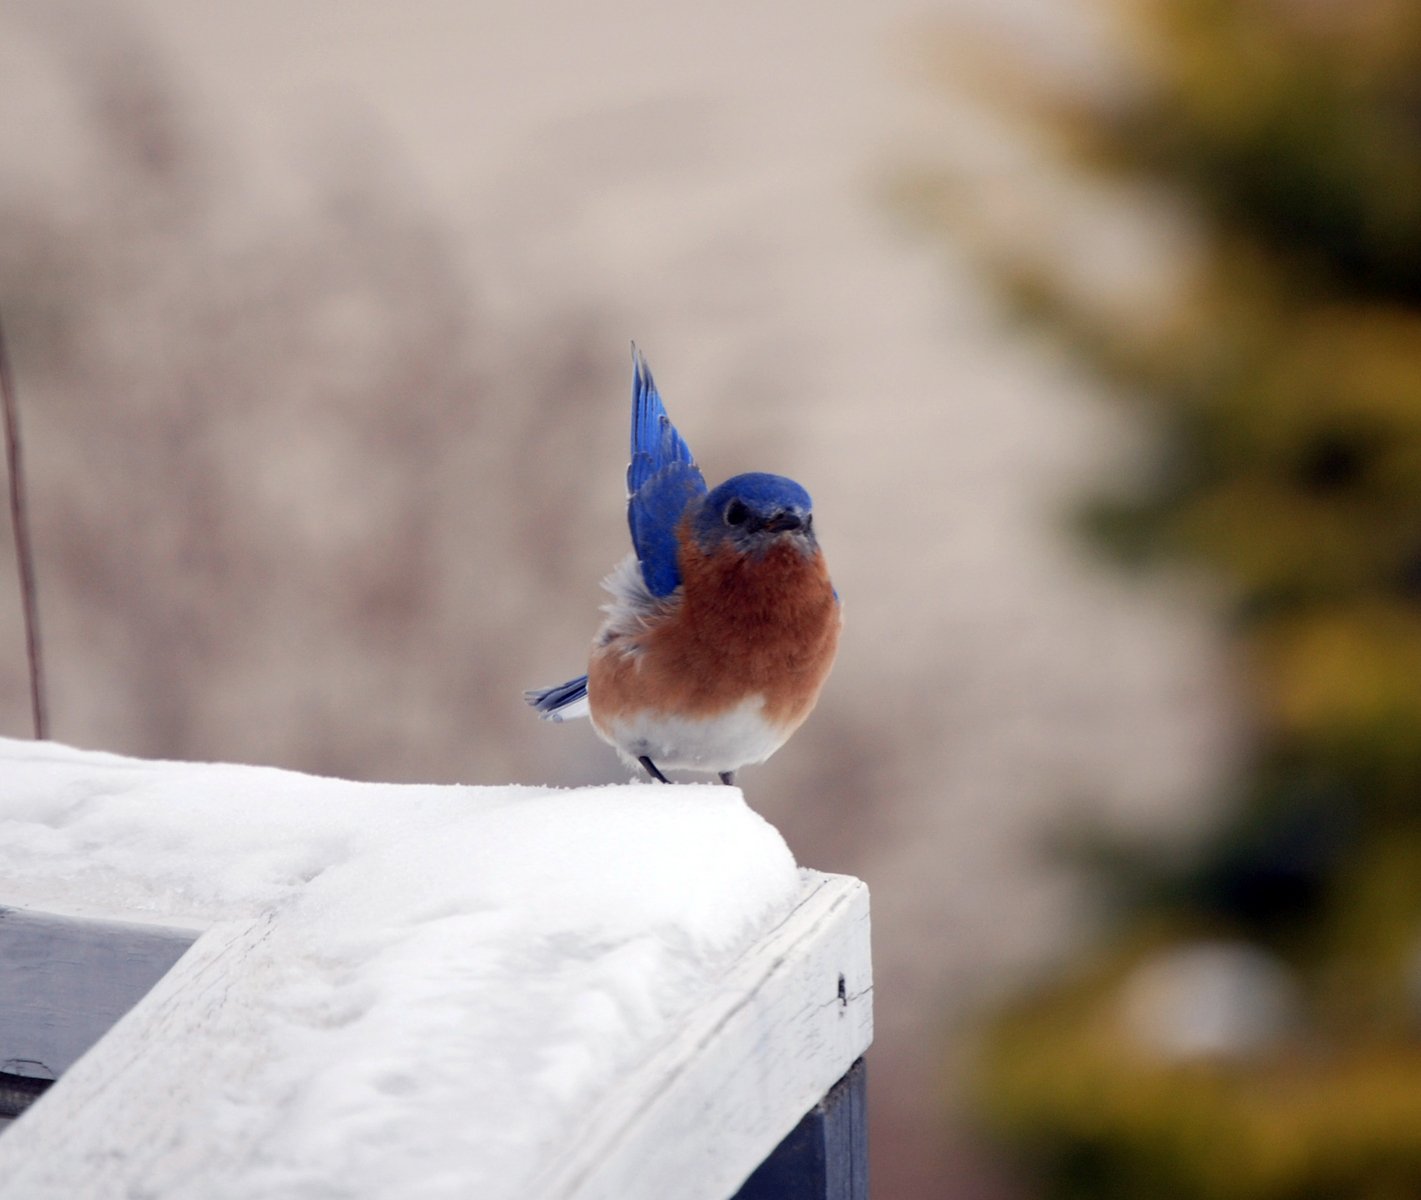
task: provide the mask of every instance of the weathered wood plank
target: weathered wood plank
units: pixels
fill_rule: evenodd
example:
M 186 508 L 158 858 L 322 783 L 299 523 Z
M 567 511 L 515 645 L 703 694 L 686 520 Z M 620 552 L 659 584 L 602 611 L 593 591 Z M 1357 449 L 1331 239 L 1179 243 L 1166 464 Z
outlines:
M 84 920 L 0 906 L 0 1073 L 52 1080 L 69 1067 L 142 998 L 190 946 L 198 934 L 189 929 L 108 921 Z
M 719 984 L 680 1029 L 623 1079 L 610 1080 L 606 1096 L 569 1135 L 527 1195 L 542 1200 L 726 1200 L 862 1053 L 872 1036 L 867 889 L 858 880 L 805 872 L 805 890 L 796 910 L 727 969 Z M 143 999 L 0 1142 L 0 1196 L 21 1198 L 118 1197 L 143 1190 L 175 1196 L 170 1184 L 224 1178 L 232 1195 L 257 1126 L 213 1130 L 208 1140 L 172 1143 L 172 1107 L 206 1087 L 245 1088 L 244 1068 L 277 1051 L 261 1024 L 245 1024 L 228 1043 L 191 1035 L 223 1019 L 223 999 L 239 975 L 248 975 L 275 917 L 223 923 L 209 929 Z
M 551 1163 L 530 1195 L 541 1200 L 623 1200 L 674 1196 L 681 1200 L 726 1200 L 862 1054 L 873 1038 L 868 889 L 856 879 L 805 872 L 807 893 L 793 913 L 728 971 L 720 987 L 674 1037 L 613 1089 Z
M 249 960 L 251 949 L 270 934 L 269 917 L 247 922 L 223 922 L 207 930 L 91 1050 L 71 1066 L 25 1117 L 0 1136 L 0 1200 L 67 1200 L 71 1197 L 106 1200 L 138 1195 L 167 1196 L 205 1194 L 202 1186 L 184 1192 L 153 1184 L 151 1180 L 215 1161 L 221 1163 L 231 1132 L 213 1130 L 209 1143 L 174 1144 L 171 1122 L 173 1108 L 204 1088 L 242 1086 L 226 1062 L 213 1057 L 218 1049 L 194 1034 L 221 1011 L 223 995 Z M 248 1056 L 271 1051 L 254 1039 L 239 1050 Z

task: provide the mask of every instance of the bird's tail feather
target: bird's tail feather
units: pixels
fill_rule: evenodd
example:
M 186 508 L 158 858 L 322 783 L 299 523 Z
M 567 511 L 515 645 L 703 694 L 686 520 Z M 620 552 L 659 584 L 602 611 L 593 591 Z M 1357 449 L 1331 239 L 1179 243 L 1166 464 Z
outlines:
M 588 716 L 587 686 L 589 677 L 583 675 L 556 686 L 525 691 L 524 699 L 537 710 L 542 719 L 557 722 Z

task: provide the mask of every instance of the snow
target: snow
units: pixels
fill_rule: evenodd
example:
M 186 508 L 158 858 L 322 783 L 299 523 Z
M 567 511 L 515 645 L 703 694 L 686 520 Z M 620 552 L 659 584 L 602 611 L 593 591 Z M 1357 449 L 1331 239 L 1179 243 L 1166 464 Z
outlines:
M 0 903 L 63 913 L 206 927 L 204 942 L 244 956 L 201 1018 L 175 1031 L 162 1050 L 191 1081 L 143 1117 L 91 1109 L 93 1129 L 67 1131 L 76 1153 L 148 1157 L 144 1185 L 155 1195 L 330 1197 L 352 1195 L 519 1197 L 547 1154 L 616 1079 L 674 1035 L 679 1021 L 740 953 L 787 915 L 801 892 L 801 876 L 780 834 L 746 806 L 738 789 L 709 785 L 629 785 L 571 790 L 357 784 L 256 767 L 143 762 L 59 746 L 0 740 Z M 0 1139 L 0 1195 L 30 1194 L 15 1132 Z M 62 1085 L 16 1128 L 40 1119 Z M 184 973 L 181 962 L 149 999 Z M 103 1043 L 71 1071 L 81 1074 Z M 162 1129 L 161 1146 L 140 1133 Z

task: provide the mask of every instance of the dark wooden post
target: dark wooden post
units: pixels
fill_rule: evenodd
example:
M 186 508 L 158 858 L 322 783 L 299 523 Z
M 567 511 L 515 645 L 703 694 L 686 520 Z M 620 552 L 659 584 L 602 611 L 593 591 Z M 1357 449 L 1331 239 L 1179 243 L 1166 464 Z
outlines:
M 865 1061 L 861 1057 L 818 1104 L 810 1111 L 741 1187 L 733 1200 L 868 1200 L 868 1163 Z

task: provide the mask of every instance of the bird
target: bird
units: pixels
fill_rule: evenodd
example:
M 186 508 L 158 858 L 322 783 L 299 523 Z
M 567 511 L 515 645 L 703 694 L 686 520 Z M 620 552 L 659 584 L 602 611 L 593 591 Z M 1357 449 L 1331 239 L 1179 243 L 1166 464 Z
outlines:
M 592 645 L 586 674 L 552 687 L 528 690 L 523 697 L 547 721 L 589 717 L 594 732 L 626 761 L 658 783 L 669 783 L 666 770 L 712 773 L 731 786 L 740 767 L 762 763 L 784 744 L 813 710 L 837 652 L 842 621 L 841 606 L 814 529 L 811 497 L 800 484 L 784 476 L 760 472 L 738 474 L 710 490 L 685 441 L 668 415 L 645 357 L 633 343 L 631 442 L 627 481 L 627 516 L 633 549 L 602 582 L 611 597 Z

